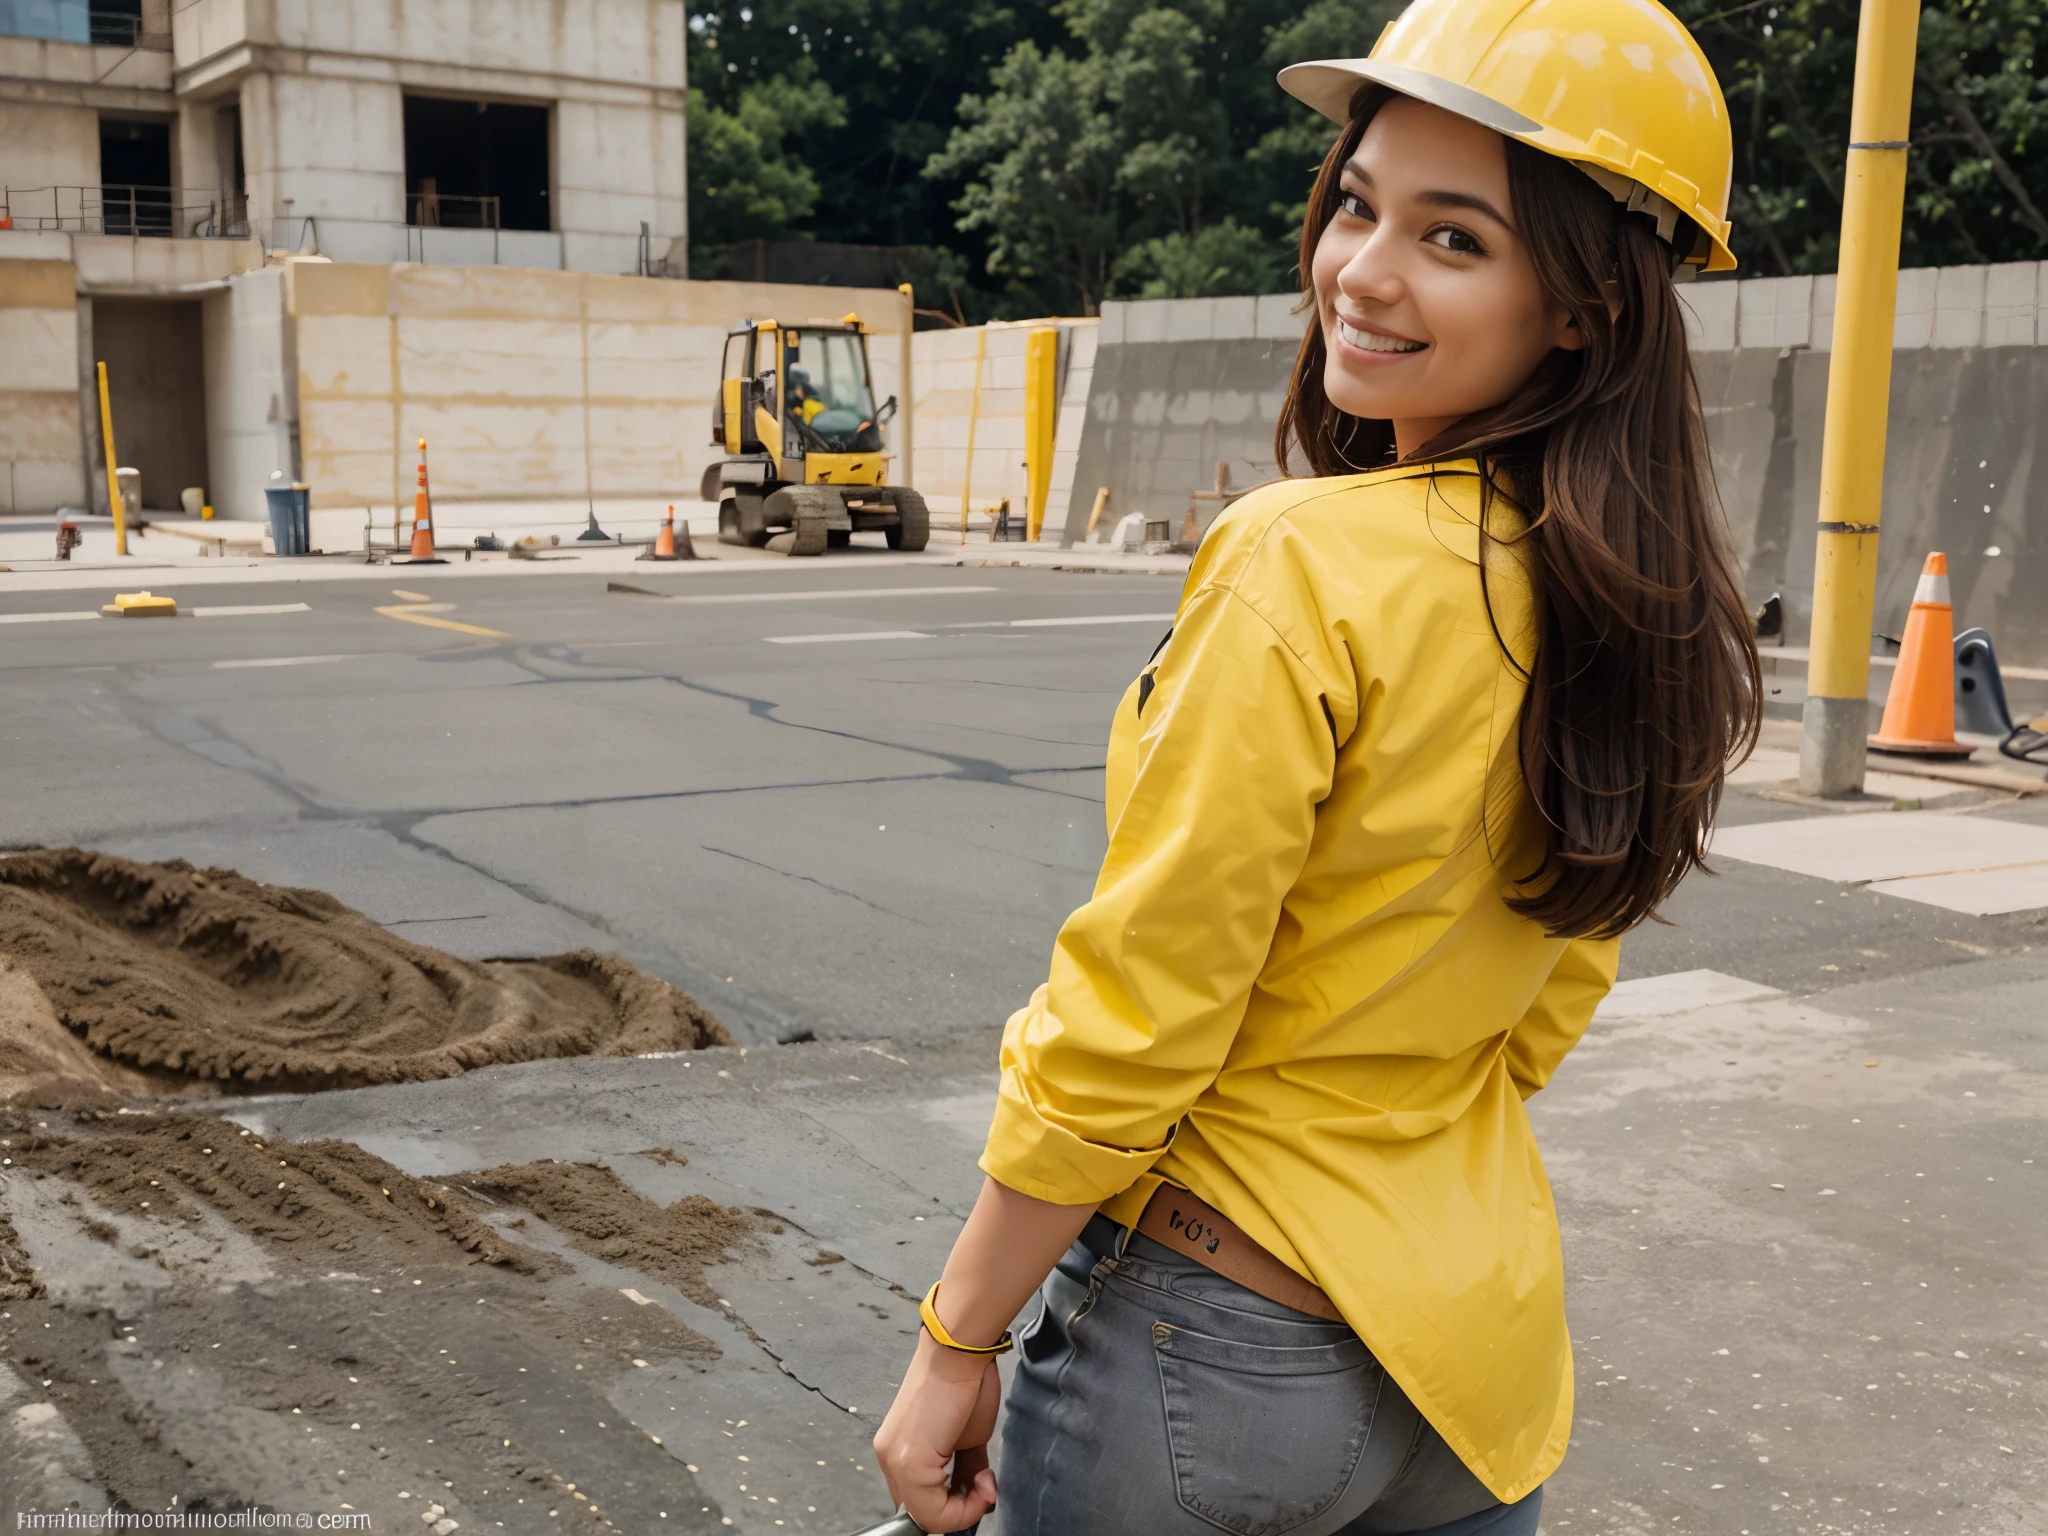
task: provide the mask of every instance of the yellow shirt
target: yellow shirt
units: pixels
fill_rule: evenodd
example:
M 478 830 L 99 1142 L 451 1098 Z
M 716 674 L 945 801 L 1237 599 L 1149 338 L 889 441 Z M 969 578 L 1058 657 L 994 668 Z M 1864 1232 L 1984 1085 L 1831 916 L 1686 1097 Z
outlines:
M 1546 1083 L 1613 981 L 1619 943 L 1557 940 L 1503 905 L 1514 875 L 1536 867 L 1541 829 L 1519 772 L 1515 732 L 1526 685 L 1495 633 L 1530 657 L 1536 599 L 1510 547 L 1489 546 L 1490 620 L 1479 577 L 1479 480 L 1469 460 L 1348 477 L 1280 482 L 1240 499 L 1211 529 L 1191 570 L 1170 641 L 1116 710 L 1105 784 L 1110 843 L 1093 896 L 1059 931 L 1048 980 L 1006 1024 L 998 1109 L 980 1166 L 1007 1187 L 1060 1204 L 1096 1203 L 1128 1226 L 1163 1179 L 1190 1189 L 1323 1289 L 1421 1411 L 1498 1499 L 1518 1500 L 1557 1468 L 1568 1442 L 1573 1393 L 1557 1216 L 1522 1101 Z M 1498 498 L 1487 513 L 1496 536 L 1520 530 L 1520 515 Z

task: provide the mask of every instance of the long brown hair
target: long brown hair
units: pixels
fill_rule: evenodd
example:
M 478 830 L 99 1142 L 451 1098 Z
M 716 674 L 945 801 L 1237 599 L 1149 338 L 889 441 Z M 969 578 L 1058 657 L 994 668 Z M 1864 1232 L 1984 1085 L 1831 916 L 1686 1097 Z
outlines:
M 1504 138 L 1514 218 L 1547 296 L 1571 314 L 1585 340 L 1582 351 L 1553 351 L 1509 401 L 1459 422 L 1411 456 L 1417 461 L 1477 458 L 1485 503 L 1506 498 L 1527 513 L 1526 531 L 1499 541 L 1518 545 L 1539 593 L 1537 644 L 1520 723 L 1521 772 L 1547 828 L 1544 855 L 1507 904 L 1556 935 L 1611 937 L 1645 920 L 1702 859 L 1730 758 L 1753 745 L 1760 725 L 1760 662 L 1711 473 L 1699 396 L 1673 280 L 1673 246 L 1570 163 Z M 1313 293 L 1313 254 L 1341 196 L 1340 173 L 1389 91 L 1368 85 L 1352 101 L 1351 121 L 1322 164 L 1304 219 L 1299 266 L 1312 311 L 1275 438 L 1283 472 L 1296 451 L 1319 476 L 1371 470 L 1397 461 L 1391 422 L 1347 416 L 1324 393 L 1325 343 Z M 1696 233 L 1681 219 L 1675 245 L 1685 250 Z

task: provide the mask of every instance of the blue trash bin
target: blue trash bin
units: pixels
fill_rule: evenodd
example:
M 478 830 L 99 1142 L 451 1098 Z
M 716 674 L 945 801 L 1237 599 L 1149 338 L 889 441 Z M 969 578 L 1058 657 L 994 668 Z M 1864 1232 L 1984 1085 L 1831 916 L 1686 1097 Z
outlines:
M 288 486 L 276 485 L 265 488 L 275 554 L 281 556 L 302 556 L 310 553 L 310 487 L 299 482 Z

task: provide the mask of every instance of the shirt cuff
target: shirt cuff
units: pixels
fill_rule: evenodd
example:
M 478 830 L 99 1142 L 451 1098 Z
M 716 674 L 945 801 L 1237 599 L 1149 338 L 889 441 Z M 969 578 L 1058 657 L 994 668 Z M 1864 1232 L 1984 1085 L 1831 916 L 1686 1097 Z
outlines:
M 1092 1142 L 1047 1118 L 1029 1096 L 1022 1074 L 1012 1066 L 1004 1070 L 994 1119 L 979 1167 L 1003 1186 L 1032 1197 L 1061 1205 L 1098 1205 L 1136 1182 L 1167 1149 L 1173 1138 L 1172 1128 L 1157 1146 L 1131 1150 Z

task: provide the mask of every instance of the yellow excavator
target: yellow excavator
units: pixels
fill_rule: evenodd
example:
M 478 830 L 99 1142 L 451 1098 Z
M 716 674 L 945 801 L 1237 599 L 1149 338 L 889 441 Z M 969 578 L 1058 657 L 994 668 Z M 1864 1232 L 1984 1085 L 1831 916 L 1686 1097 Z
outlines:
M 925 501 L 915 490 L 888 483 L 890 462 L 881 430 L 898 409 L 893 395 L 877 409 L 873 397 L 865 331 L 856 314 L 835 321 L 739 320 L 724 344 L 721 390 L 712 411 L 712 444 L 727 454 L 704 471 L 703 499 L 718 500 L 720 541 L 811 557 L 849 544 L 854 531 L 880 530 L 892 550 L 918 551 L 928 543 L 929 517 Z

